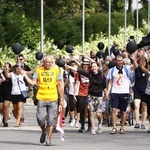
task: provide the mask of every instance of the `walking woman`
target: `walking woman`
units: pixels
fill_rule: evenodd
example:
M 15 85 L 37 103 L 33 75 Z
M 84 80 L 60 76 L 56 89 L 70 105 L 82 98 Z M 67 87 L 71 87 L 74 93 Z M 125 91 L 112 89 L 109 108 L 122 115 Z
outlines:
M 89 78 L 89 89 L 87 99 L 87 104 L 88 110 L 90 113 L 90 119 L 92 127 L 91 134 L 94 135 L 95 135 L 97 131 L 97 133 L 101 133 L 102 131 L 101 120 L 102 122 L 102 112 L 104 112 L 105 111 L 104 100 L 102 95 L 103 91 L 106 93 L 106 80 L 104 76 L 100 70 L 99 71 L 99 67 L 97 63 L 98 62 L 93 61 L 91 64 L 91 71 L 88 72 L 83 70 L 83 69 L 71 67 L 72 66 L 65 66 L 73 70 L 78 72 L 83 75 Z M 98 127 L 96 132 L 95 126 L 95 122 L 94 115 L 95 111 L 98 121 Z M 106 99 L 108 99 L 107 97 Z
M 9 67 L 5 68 L 6 72 L 6 76 L 9 78 L 11 78 L 12 84 L 12 88 L 11 92 L 13 107 L 13 114 L 16 119 L 16 122 L 15 127 L 17 127 L 21 126 L 20 120 L 22 116 L 22 107 L 23 105 L 26 101 L 27 100 L 23 98 L 21 94 L 20 89 L 22 90 L 26 90 L 26 86 L 25 84 L 23 75 L 21 73 L 21 67 L 18 65 L 16 65 L 12 68 L 14 68 L 13 72 L 9 72 L 9 68 L 7 68 Z
M 139 68 L 135 69 L 135 77 L 134 94 L 134 106 L 135 116 L 135 120 L 136 124 L 135 124 L 134 128 L 138 128 L 145 129 L 145 125 L 144 125 L 147 115 L 147 108 L 145 96 L 145 92 L 147 84 L 148 74 L 147 75 L 148 68 L 148 64 L 147 59 L 143 56 L 142 55 L 139 59 L 138 67 Z M 141 104 L 141 108 L 142 118 L 141 126 L 140 128 L 139 121 L 140 106 Z

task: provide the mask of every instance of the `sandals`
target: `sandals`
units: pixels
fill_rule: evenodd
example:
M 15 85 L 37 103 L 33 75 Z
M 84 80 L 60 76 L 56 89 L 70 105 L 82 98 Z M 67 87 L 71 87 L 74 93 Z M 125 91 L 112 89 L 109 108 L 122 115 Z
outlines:
M 109 133 L 112 134 L 116 134 L 117 133 L 117 129 L 116 128 L 112 128 L 111 132 Z
M 125 133 L 124 129 L 120 129 L 120 134 L 125 134 Z
M 116 128 L 112 128 L 111 132 L 109 133 L 112 134 L 116 134 L 117 133 L 117 129 Z M 124 129 L 120 129 L 120 134 L 125 134 L 125 133 Z
M 21 127 L 21 126 L 20 122 L 19 124 L 15 124 L 14 127 Z

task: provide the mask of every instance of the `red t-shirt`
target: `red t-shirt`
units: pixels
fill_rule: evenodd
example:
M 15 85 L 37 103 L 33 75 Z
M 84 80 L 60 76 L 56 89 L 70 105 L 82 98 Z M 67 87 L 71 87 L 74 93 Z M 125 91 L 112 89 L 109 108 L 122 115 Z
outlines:
M 87 96 L 88 95 L 89 85 L 89 78 L 78 73 L 76 73 L 75 77 L 75 81 L 76 80 L 80 82 L 78 95 L 81 96 Z

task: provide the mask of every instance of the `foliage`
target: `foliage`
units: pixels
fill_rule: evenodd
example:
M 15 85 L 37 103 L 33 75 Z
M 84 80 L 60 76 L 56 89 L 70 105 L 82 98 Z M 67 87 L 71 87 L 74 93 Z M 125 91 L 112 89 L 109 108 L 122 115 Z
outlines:
M 8 1 L 4 0 L 0 0 L 0 48 L 0 59 L 3 61 L 7 61 L 9 60 L 15 63 L 15 56 L 12 52 L 11 45 L 16 42 L 20 42 L 24 48 L 23 54 L 25 54 L 28 63 L 34 68 L 36 62 L 35 57 L 36 52 L 40 51 L 40 9 L 41 9 L 39 0 L 10 0 Z M 82 47 L 81 48 L 82 40 L 82 0 L 44 0 L 44 53 L 48 53 L 55 54 L 59 56 L 68 55 L 65 51 L 65 47 L 61 51 L 57 49 L 56 45 L 59 40 L 63 41 L 67 45 L 73 45 L 76 53 L 80 54 Z M 103 41 L 106 48 L 108 41 L 108 0 L 86 0 L 85 3 L 85 51 L 89 52 L 91 50 L 97 51 L 97 44 L 99 41 Z M 127 26 L 126 41 L 124 38 L 124 1 L 116 0 L 112 0 L 111 3 L 111 45 L 114 40 L 119 42 L 121 49 L 126 45 L 125 43 L 130 35 L 134 35 L 136 38 L 136 31 L 134 31 L 136 27 L 136 10 L 133 12 L 131 12 L 131 0 L 129 0 L 129 11 L 127 14 Z M 148 27 L 147 24 L 147 8 L 148 10 L 147 1 L 143 3 L 143 8 L 139 12 L 139 23 L 138 42 L 143 35 L 143 34 L 147 34 Z M 142 35 L 141 30 L 143 33 Z

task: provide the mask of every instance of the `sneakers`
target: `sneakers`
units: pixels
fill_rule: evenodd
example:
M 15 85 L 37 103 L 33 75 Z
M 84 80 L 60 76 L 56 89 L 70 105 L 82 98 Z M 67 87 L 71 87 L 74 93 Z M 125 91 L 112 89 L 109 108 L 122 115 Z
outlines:
M 139 128 L 139 124 L 135 124 L 134 128 Z
M 94 128 L 91 132 L 92 135 L 96 135 L 96 132 Z
M 75 119 L 72 119 L 71 123 L 70 124 L 70 125 L 72 128 L 75 124 Z
M 141 125 L 141 129 L 145 129 L 145 126 L 143 125 Z
M 51 146 L 51 140 L 50 139 L 46 139 L 46 146 Z
M 97 133 L 101 133 L 102 131 L 102 125 L 100 123 L 98 126 Z
M 107 125 L 107 119 L 103 119 L 102 125 Z
M 150 126 L 147 131 L 147 133 L 150 133 Z
M 85 132 L 85 128 L 83 127 L 81 127 L 78 131 L 82 133 Z
M 45 142 L 46 134 L 47 133 L 42 133 L 40 139 L 40 143 L 44 143 Z
M 80 126 L 78 122 L 76 123 L 75 124 L 76 129 L 77 128 L 81 127 Z
M 88 131 L 90 131 L 91 133 L 92 129 L 90 125 L 87 130 Z
M 8 127 L 8 123 L 4 123 L 3 127 Z

